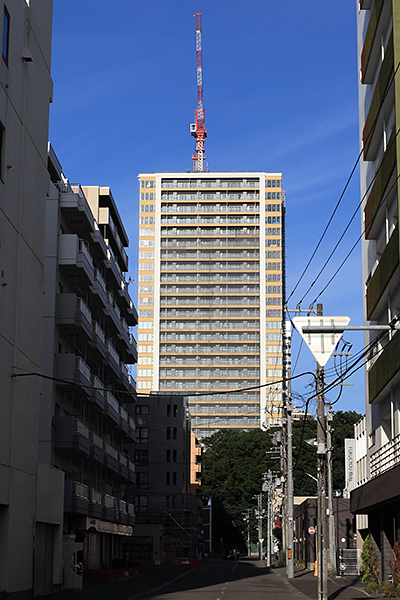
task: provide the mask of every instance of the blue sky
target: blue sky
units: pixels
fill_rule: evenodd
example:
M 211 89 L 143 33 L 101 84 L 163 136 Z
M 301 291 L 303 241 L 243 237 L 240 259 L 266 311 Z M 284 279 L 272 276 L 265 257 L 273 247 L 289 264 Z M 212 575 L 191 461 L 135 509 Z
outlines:
M 358 157 L 358 124 L 356 26 L 356 0 L 337 0 L 333 3 L 291 0 L 196 0 L 54 0 L 52 75 L 55 87 L 50 116 L 50 139 L 70 182 L 111 187 L 130 239 L 130 275 L 136 280 L 138 220 L 138 194 L 137 175 L 142 172 L 191 170 L 194 141 L 188 130 L 197 104 L 194 12 L 202 12 L 204 101 L 207 131 L 206 158 L 210 171 L 282 171 L 287 207 L 287 292 L 292 292 L 328 221 Z M 362 324 L 362 302 L 361 251 L 359 245 L 335 279 L 319 299 L 326 315 L 350 315 L 352 324 Z M 310 286 L 359 204 L 359 177 L 356 171 L 317 255 L 288 305 L 294 309 Z M 306 309 L 326 284 L 361 233 L 360 217 L 358 213 L 338 250 L 301 305 Z M 364 411 L 364 378 L 362 369 L 352 380 L 354 387 L 346 387 L 335 409 Z M 316 365 L 309 350 L 302 348 L 295 373 L 314 370 Z M 349 333 L 345 336 L 353 345 L 353 353 L 362 350 L 363 333 Z M 309 377 L 294 382 L 294 390 L 300 394 L 308 393 Z M 293 334 L 293 363 L 297 356 L 300 340 L 298 333 Z M 136 302 L 136 283 L 130 290 Z M 336 390 L 329 395 L 331 402 L 337 398 Z M 332 358 L 326 368 L 334 367 Z

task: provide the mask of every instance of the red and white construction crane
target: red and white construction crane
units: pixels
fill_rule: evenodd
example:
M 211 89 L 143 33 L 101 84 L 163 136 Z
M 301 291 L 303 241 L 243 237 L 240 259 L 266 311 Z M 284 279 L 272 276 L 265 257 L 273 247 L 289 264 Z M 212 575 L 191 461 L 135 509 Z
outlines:
M 195 13 L 196 25 L 196 49 L 197 71 L 197 109 L 195 112 L 196 123 L 190 125 L 191 135 L 195 137 L 196 141 L 196 145 L 195 152 L 192 157 L 193 161 L 193 171 L 204 171 L 205 159 L 205 138 L 207 137 L 207 133 L 205 129 L 205 114 L 203 104 L 203 89 L 202 66 L 202 50 L 201 27 L 201 13 Z

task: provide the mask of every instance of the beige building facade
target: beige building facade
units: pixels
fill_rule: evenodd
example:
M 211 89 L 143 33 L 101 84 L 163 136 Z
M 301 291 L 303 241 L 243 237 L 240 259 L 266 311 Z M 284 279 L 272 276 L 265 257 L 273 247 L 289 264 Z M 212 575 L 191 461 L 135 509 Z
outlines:
M 184 394 L 188 400 L 195 436 L 201 438 L 223 428 L 251 429 L 280 424 L 282 393 L 282 173 L 250 172 L 203 172 L 199 173 L 153 173 L 139 175 L 140 189 L 138 377 L 138 392 L 158 391 Z

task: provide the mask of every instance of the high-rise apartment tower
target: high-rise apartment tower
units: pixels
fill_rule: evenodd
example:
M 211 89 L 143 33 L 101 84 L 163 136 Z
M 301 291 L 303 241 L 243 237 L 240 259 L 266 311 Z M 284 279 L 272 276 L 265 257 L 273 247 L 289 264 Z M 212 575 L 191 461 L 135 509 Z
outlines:
M 195 172 L 189 173 L 153 173 L 140 175 L 140 206 L 138 374 L 138 393 L 154 391 L 187 394 L 195 435 L 201 438 L 223 428 L 252 429 L 279 423 L 282 398 L 282 178 L 281 173 L 251 172 Z

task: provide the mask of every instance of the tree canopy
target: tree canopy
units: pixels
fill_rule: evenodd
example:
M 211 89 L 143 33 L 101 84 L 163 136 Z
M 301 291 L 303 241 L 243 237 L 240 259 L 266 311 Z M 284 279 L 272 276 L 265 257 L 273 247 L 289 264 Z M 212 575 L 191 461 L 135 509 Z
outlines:
M 214 517 L 214 537 L 219 538 L 228 537 L 237 546 L 245 531 L 244 510 L 256 507 L 255 496 L 262 491 L 263 474 L 270 470 L 279 475 L 281 466 L 280 447 L 273 444 L 273 436 L 276 430 L 263 431 L 259 429 L 250 431 L 222 430 L 203 440 L 204 448 L 202 459 L 202 488 L 205 495 L 213 497 Z M 317 432 L 317 424 L 315 420 L 293 421 L 293 474 L 295 495 L 308 496 L 316 496 L 316 481 L 310 475 L 316 477 L 317 467 L 316 448 L 306 444 L 304 440 L 316 438 Z M 353 426 L 362 416 L 353 411 L 339 411 L 333 414 L 333 488 L 343 490 L 345 484 L 344 461 L 344 438 L 353 438 Z

